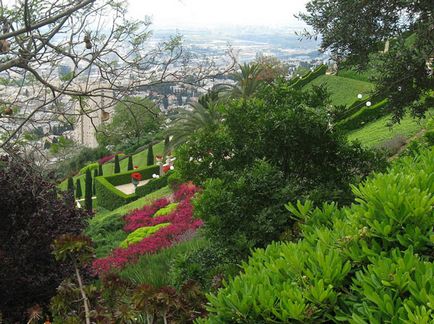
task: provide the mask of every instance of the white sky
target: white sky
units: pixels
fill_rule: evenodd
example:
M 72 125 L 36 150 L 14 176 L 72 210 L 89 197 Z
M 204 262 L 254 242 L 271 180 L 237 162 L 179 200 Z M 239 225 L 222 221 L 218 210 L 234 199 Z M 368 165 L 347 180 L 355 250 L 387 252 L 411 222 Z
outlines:
M 157 27 L 188 28 L 195 27 L 204 28 L 225 27 L 245 25 L 252 26 L 286 27 L 299 26 L 305 26 L 302 22 L 293 17 L 303 9 L 308 0 L 128 0 L 129 4 L 129 14 L 136 18 L 143 19 L 146 15 L 152 18 L 154 28 Z

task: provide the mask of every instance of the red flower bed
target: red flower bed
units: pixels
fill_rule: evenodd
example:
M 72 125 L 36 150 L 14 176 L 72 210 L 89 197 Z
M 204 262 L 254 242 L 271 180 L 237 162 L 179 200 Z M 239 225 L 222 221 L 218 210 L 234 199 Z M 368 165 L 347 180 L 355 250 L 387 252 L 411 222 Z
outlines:
M 94 271 L 99 274 L 108 272 L 112 269 L 121 268 L 127 264 L 136 261 L 139 256 L 148 253 L 154 253 L 164 248 L 166 248 L 178 242 L 186 232 L 193 231 L 202 226 L 202 220 L 193 218 L 193 207 L 191 203 L 191 199 L 198 188 L 191 184 L 183 184 L 180 188 L 174 195 L 174 197 L 181 197 L 180 202 L 175 210 L 167 215 L 154 218 L 152 217 L 155 212 L 161 208 L 166 206 L 170 201 L 165 198 L 155 201 L 152 205 L 146 206 L 142 210 L 137 210 L 125 217 L 125 225 L 124 230 L 128 232 L 144 226 L 152 226 L 162 223 L 171 222 L 169 226 L 162 228 L 157 232 L 151 236 L 144 239 L 138 243 L 129 245 L 127 248 L 117 248 L 113 250 L 110 256 L 96 260 L 93 264 Z
M 135 172 L 131 174 L 131 178 L 135 180 L 140 181 L 142 180 L 142 175 L 140 174 L 141 173 Z

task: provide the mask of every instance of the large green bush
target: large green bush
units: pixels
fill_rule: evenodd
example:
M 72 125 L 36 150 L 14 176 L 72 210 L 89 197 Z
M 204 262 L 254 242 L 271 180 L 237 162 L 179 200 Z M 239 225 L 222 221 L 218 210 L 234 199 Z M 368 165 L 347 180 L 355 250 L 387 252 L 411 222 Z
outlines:
M 367 323 L 432 323 L 434 319 L 434 294 L 433 259 L 434 235 L 433 231 L 434 217 L 434 149 L 429 149 L 417 158 L 407 157 L 396 163 L 386 174 L 379 174 L 353 189 L 357 202 L 349 207 L 339 208 L 333 203 L 315 209 L 311 202 L 286 205 L 293 217 L 299 220 L 303 239 L 296 243 L 273 243 L 265 249 L 256 250 L 248 263 L 244 263 L 242 273 L 229 281 L 216 295 L 209 295 L 211 316 L 204 323 L 281 323 L 294 322 L 311 323 L 334 322 Z
M 204 230 L 207 238 L 213 242 L 218 242 L 221 247 L 228 250 L 232 254 L 244 256 L 249 253 L 249 249 L 254 247 L 263 246 L 279 237 L 287 223 L 287 213 L 283 205 L 292 194 L 292 190 L 286 187 L 283 173 L 265 161 L 258 161 L 251 167 L 247 168 L 239 174 L 232 174 L 226 179 L 213 179 L 206 182 L 204 191 L 194 202 L 195 216 L 203 219 L 205 223 Z

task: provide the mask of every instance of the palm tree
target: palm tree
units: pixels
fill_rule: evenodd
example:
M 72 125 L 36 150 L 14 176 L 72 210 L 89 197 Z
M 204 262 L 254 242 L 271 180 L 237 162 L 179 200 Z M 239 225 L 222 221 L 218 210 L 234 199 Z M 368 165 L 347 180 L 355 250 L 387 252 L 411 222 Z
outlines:
M 204 101 L 190 104 L 190 110 L 184 110 L 174 122 L 173 126 L 168 129 L 168 134 L 170 138 L 169 144 L 165 150 L 167 151 L 171 151 L 188 140 L 188 138 L 198 130 L 204 128 L 212 127 L 221 122 L 221 116 L 217 109 L 215 102 Z
M 258 91 L 260 87 L 263 83 L 259 78 L 259 74 L 261 73 L 262 69 L 261 65 L 257 64 L 248 64 L 244 63 L 243 65 L 239 65 L 240 71 L 233 75 L 236 82 L 236 85 L 222 85 L 218 87 L 219 90 L 225 92 L 229 97 L 236 98 L 241 98 L 246 99 L 251 97 Z

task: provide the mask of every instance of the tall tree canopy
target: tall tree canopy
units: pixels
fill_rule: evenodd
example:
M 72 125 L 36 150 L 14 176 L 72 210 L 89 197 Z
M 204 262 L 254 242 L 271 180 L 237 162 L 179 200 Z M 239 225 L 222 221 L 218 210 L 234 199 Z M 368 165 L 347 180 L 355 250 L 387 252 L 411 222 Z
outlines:
M 111 123 L 103 124 L 98 129 L 97 138 L 99 143 L 104 146 L 108 145 L 123 146 L 121 145 L 132 146 L 137 145 L 152 140 L 154 135 L 159 129 L 162 123 L 162 118 L 159 114 L 159 109 L 151 100 L 143 98 L 136 97 L 134 98 L 126 98 L 126 100 L 116 105 L 113 117 Z
M 369 65 L 377 72 L 374 76 L 377 86 L 377 91 L 389 99 L 390 105 L 393 109 L 396 122 L 401 119 L 406 107 L 410 107 L 412 112 L 417 116 L 421 116 L 430 105 L 429 100 L 424 100 L 424 96 L 428 94 L 433 85 L 432 62 L 434 55 L 434 21 L 432 0 L 409 1 L 393 0 L 376 0 L 358 1 L 336 0 L 312 0 L 306 6 L 307 12 L 299 15 L 308 24 L 313 27 L 314 33 L 305 32 L 305 36 L 312 37 L 321 36 L 321 46 L 323 50 L 330 50 L 334 58 L 339 62 L 344 61 L 361 69 Z

